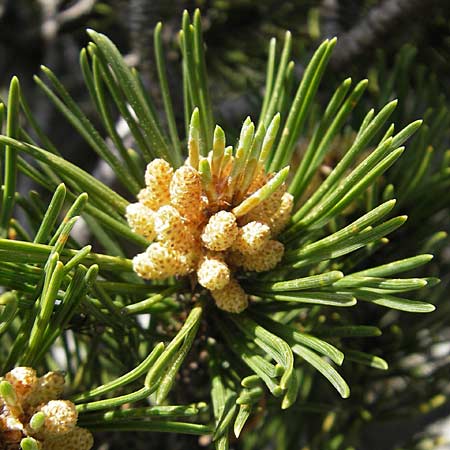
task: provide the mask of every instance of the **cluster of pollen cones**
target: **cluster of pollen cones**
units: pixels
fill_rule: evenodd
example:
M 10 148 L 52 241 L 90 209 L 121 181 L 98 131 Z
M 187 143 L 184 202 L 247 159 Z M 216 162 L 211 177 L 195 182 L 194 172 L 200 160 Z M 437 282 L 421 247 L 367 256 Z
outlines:
M 90 432 L 83 428 L 76 426 L 78 417 L 75 406 L 71 401 L 59 399 L 63 391 L 64 385 L 64 375 L 60 372 L 49 372 L 41 377 L 37 377 L 35 369 L 28 367 L 16 367 L 5 375 L 0 382 L 0 449 L 10 450 L 24 448 L 26 441 L 31 441 L 33 445 L 26 447 L 42 450 L 90 450 L 93 445 L 93 438 Z
M 278 264 L 284 253 L 284 245 L 275 239 L 290 219 L 294 198 L 288 193 L 284 182 L 288 171 L 288 167 L 275 174 L 267 174 L 264 168 L 264 155 L 268 154 L 276 132 L 277 121 L 275 117 L 267 133 L 254 133 L 254 124 L 248 119 L 244 124 L 236 151 L 229 147 L 225 148 L 225 137 L 220 127 L 216 127 L 212 151 L 205 157 L 199 157 L 198 143 L 192 130 L 189 140 L 189 156 L 184 165 L 175 170 L 164 159 L 156 159 L 148 164 L 145 175 L 146 187 L 138 193 L 138 202 L 128 205 L 126 214 L 130 227 L 151 242 L 146 251 L 133 258 L 134 270 L 144 279 L 164 279 L 168 277 L 190 275 L 202 286 L 210 291 L 217 307 L 232 313 L 239 313 L 248 307 L 248 297 L 236 279 L 237 272 L 262 272 L 270 270 Z

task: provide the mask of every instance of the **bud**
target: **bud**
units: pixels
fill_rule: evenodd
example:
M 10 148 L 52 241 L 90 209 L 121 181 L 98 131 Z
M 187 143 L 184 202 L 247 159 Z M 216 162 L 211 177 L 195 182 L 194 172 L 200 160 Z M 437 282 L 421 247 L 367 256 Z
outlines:
M 44 413 L 45 419 L 42 432 L 45 436 L 56 435 L 64 435 L 70 431 L 73 430 L 76 424 L 78 416 L 75 405 L 71 402 L 67 400 L 51 400 L 40 408 L 40 411 Z
M 0 382 L 0 395 L 4 402 L 4 403 L 10 407 L 15 407 L 19 405 L 19 404 L 16 392 L 13 386 L 10 382 L 4 380 Z
M 30 406 L 36 406 L 42 403 L 45 403 L 53 399 L 59 398 L 63 391 L 65 382 L 63 373 L 58 371 L 54 372 L 49 372 L 42 377 L 38 378 L 31 393 L 25 398 L 25 403 Z
M 191 250 L 194 244 L 193 237 L 177 209 L 170 205 L 166 205 L 159 209 L 155 215 L 155 232 L 156 230 L 158 240 L 166 246 L 175 249 L 181 250 L 185 252 Z
M 139 203 L 133 203 L 128 205 L 126 209 L 126 217 L 131 229 L 138 234 L 146 238 L 151 241 L 157 236 L 154 229 L 154 218 L 155 212 L 151 209 L 146 206 L 142 203 L 138 202 Z
M 38 431 L 44 426 L 45 422 L 45 414 L 41 411 L 39 411 L 32 416 L 29 422 L 29 424 L 33 431 Z
M 236 265 L 241 265 L 246 271 L 264 272 L 272 269 L 279 263 L 283 256 L 284 252 L 284 248 L 283 244 L 275 240 L 270 240 L 256 253 L 247 255 L 243 255 L 239 258 L 234 257 L 233 261 L 239 263 Z
M 281 203 L 279 208 L 271 218 L 271 222 L 270 227 L 272 232 L 272 236 L 278 235 L 285 227 L 288 223 L 290 219 L 294 203 L 294 198 L 289 192 L 285 192 L 281 199 Z
M 217 307 L 225 311 L 232 313 L 239 313 L 246 309 L 248 305 L 248 296 L 235 279 L 231 279 L 229 283 L 222 289 L 210 291 L 214 299 Z
M 198 281 L 200 285 L 210 290 L 216 290 L 224 288 L 230 282 L 230 271 L 226 263 L 218 257 L 210 256 L 205 256 L 200 263 L 197 271 Z
M 271 234 L 271 230 L 268 225 L 256 221 L 252 221 L 239 229 L 238 236 L 233 245 L 233 249 L 245 254 L 253 254 L 258 252 L 269 239 Z
M 179 212 L 184 218 L 192 222 L 197 222 L 201 220 L 203 207 L 201 178 L 197 170 L 189 166 L 183 166 L 175 171 L 170 186 L 170 197 L 171 203 Z
M 173 175 L 173 170 L 169 163 L 162 159 L 155 159 L 147 165 L 145 177 L 146 188 L 142 189 L 138 195 L 139 201 L 152 210 L 156 210 L 162 206 L 168 204 L 170 200 L 169 186 Z
M 20 444 L 20 448 L 23 450 L 38 450 L 42 448 L 40 442 L 35 439 L 31 437 L 26 437 L 21 440 Z
M 9 372 L 5 375 L 5 379 L 10 382 L 14 389 L 19 399 L 21 400 L 28 396 L 32 391 L 36 385 L 37 381 L 36 371 L 29 367 L 16 367 Z
M 281 205 L 281 200 L 286 190 L 284 182 L 280 187 L 273 192 L 269 197 L 264 200 L 257 206 L 248 212 L 243 218 L 243 223 L 247 223 L 253 221 L 257 221 L 270 224 L 270 219 L 279 209 Z
M 175 275 L 179 265 L 178 254 L 174 249 L 170 249 L 158 242 L 159 243 L 153 243 L 147 248 L 146 252 L 139 254 L 133 258 L 133 268 L 138 274 L 140 276 L 145 279 L 163 279 Z
M 224 211 L 222 210 L 212 216 L 202 232 L 201 238 L 204 246 L 210 250 L 217 251 L 222 251 L 228 249 L 234 242 L 238 234 L 238 229 L 235 216 L 230 212 Z
M 254 177 L 250 185 L 247 190 L 247 195 L 250 195 L 255 192 L 259 189 L 266 183 L 267 179 L 264 169 L 262 165 L 259 165 L 256 170 L 255 173 Z
M 45 440 L 45 450 L 90 450 L 94 443 L 93 437 L 91 433 L 86 429 L 78 427 L 75 428 L 62 436 L 54 437 Z

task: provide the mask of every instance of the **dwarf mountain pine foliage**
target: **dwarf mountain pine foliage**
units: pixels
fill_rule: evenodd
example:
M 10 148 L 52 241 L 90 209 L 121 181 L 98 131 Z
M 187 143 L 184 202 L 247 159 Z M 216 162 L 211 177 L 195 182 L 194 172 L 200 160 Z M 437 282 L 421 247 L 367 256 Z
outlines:
M 288 31 L 282 42 L 270 41 L 265 87 L 259 117 L 242 117 L 242 129 L 224 131 L 215 119 L 206 67 L 200 12 L 184 13 L 179 38 L 184 123 L 177 122 L 168 81 L 160 23 L 154 30 L 154 47 L 160 99 L 152 99 L 136 70 L 128 65 L 109 37 L 88 29 L 90 41 L 80 54 L 80 68 L 98 117 L 89 119 L 49 67 L 34 80 L 51 103 L 114 174 L 114 184 L 108 185 L 63 157 L 63 153 L 42 130 L 15 77 L 11 82 L 6 103 L 0 103 L 1 132 L 0 308 L 0 449 L 48 450 L 58 448 L 93 449 L 96 432 L 196 435 L 201 445 L 213 448 L 261 448 L 271 441 L 277 448 L 359 449 L 362 423 L 387 410 L 402 412 L 393 399 L 402 386 L 394 377 L 407 374 L 406 355 L 428 348 L 423 332 L 444 318 L 434 307 L 442 302 L 437 278 L 426 272 L 436 246 L 445 236 L 430 225 L 447 206 L 450 158 L 426 145 L 441 130 L 396 112 L 397 100 L 391 100 L 361 115 L 357 111 L 369 82 L 343 79 L 325 103 L 318 93 L 336 40 L 325 40 L 313 54 L 298 84 L 291 58 L 292 38 Z M 29 177 L 40 191 L 17 192 L 17 177 Z M 416 238 L 404 212 L 430 228 Z M 126 137 L 116 127 L 118 119 L 126 124 Z M 376 79 L 381 90 L 384 83 L 381 70 Z M 397 114 L 401 127 L 389 122 Z M 80 237 L 79 228 L 89 237 L 86 243 Z M 406 62 L 399 58 L 399 73 Z

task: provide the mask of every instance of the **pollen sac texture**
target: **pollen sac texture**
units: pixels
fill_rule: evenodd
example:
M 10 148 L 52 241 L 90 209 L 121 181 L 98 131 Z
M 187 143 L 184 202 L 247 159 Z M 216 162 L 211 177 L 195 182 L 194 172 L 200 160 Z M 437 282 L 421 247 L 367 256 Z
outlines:
M 1 381 L 9 384 L 11 395 L 0 397 L 0 443 L 8 443 L 7 448 L 20 448 L 20 443 L 23 438 L 30 437 L 34 438 L 39 448 L 46 450 L 59 448 L 79 450 L 90 450 L 93 445 L 93 437 L 89 431 L 76 426 L 78 417 L 75 405 L 70 401 L 60 399 L 64 386 L 64 375 L 60 372 L 49 372 L 39 378 L 32 367 L 16 367 L 2 377 Z M 34 420 L 39 414 L 41 420 Z
M 148 164 L 145 174 L 145 187 L 138 193 L 138 202 L 127 206 L 126 217 L 131 229 L 149 241 L 147 250 L 133 258 L 134 271 L 144 279 L 155 280 L 189 275 L 193 282 L 208 290 L 217 307 L 232 313 L 239 313 L 247 308 L 249 299 L 237 280 L 243 277 L 246 272 L 263 272 L 273 269 L 283 257 L 284 247 L 276 238 L 290 220 L 294 200 L 286 190 L 284 179 L 277 184 L 272 181 L 277 174 L 264 172 L 264 164 L 255 148 L 261 150 L 261 145 L 251 139 L 254 125 L 247 119 L 241 132 L 242 140 L 238 144 L 234 153 L 231 147 L 224 148 L 223 142 L 214 144 L 207 158 L 191 152 L 197 152 L 200 145 L 190 145 L 190 155 L 184 165 L 175 170 L 165 160 L 157 159 Z M 196 137 L 190 136 L 191 144 Z
M 173 175 L 173 170 L 169 163 L 162 159 L 156 159 L 147 165 L 145 176 L 146 187 L 139 192 L 138 197 L 139 201 L 150 209 L 155 210 L 164 205 L 169 204 L 170 201 L 169 186 L 170 181 Z
M 236 239 L 238 234 L 238 228 L 236 218 L 232 213 L 222 210 L 210 217 L 209 221 L 204 228 L 201 237 L 203 245 L 210 250 L 217 251 L 224 251 L 231 247 Z

